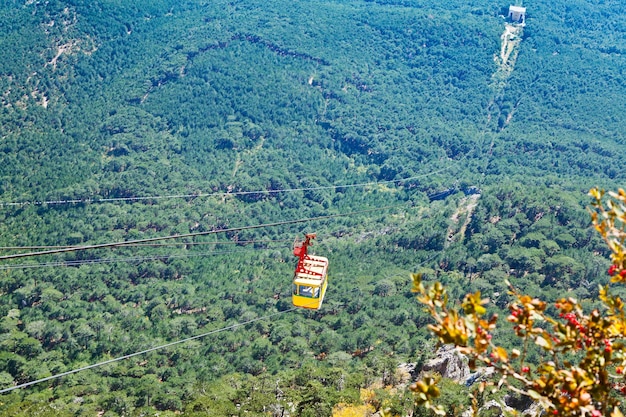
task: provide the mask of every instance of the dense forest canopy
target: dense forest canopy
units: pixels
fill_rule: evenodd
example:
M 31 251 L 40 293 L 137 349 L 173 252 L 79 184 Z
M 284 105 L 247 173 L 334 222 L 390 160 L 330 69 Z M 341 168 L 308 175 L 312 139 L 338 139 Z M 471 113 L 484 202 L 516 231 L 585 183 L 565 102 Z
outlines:
M 410 294 L 409 273 L 419 270 L 448 284 L 459 298 L 469 288 L 491 295 L 493 309 L 503 309 L 508 301 L 504 280 L 551 300 L 567 294 L 592 303 L 607 264 L 605 248 L 589 228 L 586 191 L 593 185 L 611 189 L 624 183 L 626 26 L 618 1 L 535 1 L 527 4 L 526 27 L 507 26 L 508 4 L 479 0 L 436 3 L 416 0 L 340 1 L 192 1 L 3 1 L 0 21 L 0 247 L 86 245 L 206 231 L 374 209 L 369 212 L 308 223 L 185 239 L 185 245 L 131 246 L 4 261 L 0 265 L 0 389 L 288 309 L 294 263 L 289 241 L 306 230 L 319 233 L 315 251 L 331 261 L 330 289 L 321 311 L 290 312 L 231 331 L 1 396 L 0 414 L 27 415 L 35 410 L 52 415 L 132 414 L 185 411 L 189 415 L 223 415 L 295 408 L 297 415 L 329 415 L 335 403 L 359 403 L 359 391 L 403 361 L 423 362 L 433 351 L 424 327 L 428 320 Z M 1 255 L 24 252 L 5 248 Z

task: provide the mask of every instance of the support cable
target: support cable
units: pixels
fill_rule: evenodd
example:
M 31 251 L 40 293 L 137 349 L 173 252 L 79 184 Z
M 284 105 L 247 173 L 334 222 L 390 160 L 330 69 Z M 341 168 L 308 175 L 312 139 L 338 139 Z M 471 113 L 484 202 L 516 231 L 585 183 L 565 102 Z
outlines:
M 341 189 L 356 188 L 388 184 L 414 180 L 429 176 L 449 170 L 455 165 L 465 159 L 468 155 L 465 155 L 453 164 L 444 168 L 426 173 L 414 176 L 393 180 L 340 185 L 336 185 L 309 187 L 291 188 L 271 190 L 201 193 L 166 195 L 106 198 L 96 199 L 91 198 L 79 199 L 54 200 L 40 201 L 8 202 L 0 202 L 0 208 L 7 207 L 20 206 L 19 207 L 32 205 L 34 206 L 70 204 L 127 202 L 151 200 L 180 199 L 188 199 L 206 197 L 217 197 L 240 196 L 262 194 L 274 194 L 304 191 L 316 191 L 334 189 Z
M 261 317 L 238 323 L 198 335 L 168 343 L 140 351 L 104 361 L 79 368 L 57 374 L 51 376 L 28 382 L 0 390 L 0 394 L 6 393 L 15 390 L 24 388 L 47 381 L 56 379 L 82 371 L 99 367 L 108 364 L 131 358 L 132 357 L 184 343 L 218 333 L 233 329 L 258 321 L 263 320 L 299 309 L 299 307 L 294 307 L 290 309 L 274 313 Z
M 159 243 L 143 243 L 124 245 L 127 246 L 138 247 L 142 246 L 151 247 L 174 246 L 185 246 L 208 245 L 219 245 L 230 244 L 243 245 L 261 243 L 269 243 L 293 241 L 293 239 L 265 239 L 263 240 L 226 241 L 198 242 L 181 242 Z M 78 247 L 80 245 L 39 245 L 37 246 L 12 246 L 0 247 L 0 250 L 24 250 L 47 249 L 56 249 Z
M 266 250 L 264 251 L 276 250 L 276 248 L 246 248 L 248 249 L 201 252 L 196 253 L 143 256 L 112 258 L 102 258 L 77 260 L 57 261 L 52 262 L 16 264 L 0 265 L 0 271 L 6 270 L 21 269 L 43 268 L 50 267 L 75 267 L 85 265 L 89 265 L 111 263 L 120 263 L 124 262 L 133 263 L 138 263 L 146 261 L 152 261 L 200 257 L 218 255 L 222 255 L 247 252 L 259 250 Z
M 239 253 L 261 250 L 267 251 L 280 249 L 275 247 L 264 247 L 260 248 L 245 248 L 238 250 L 228 250 L 197 252 L 178 254 L 150 255 L 112 258 L 101 258 L 70 260 L 65 260 L 35 263 L 12 264 L 0 265 L 0 271 L 18 269 L 27 269 L 53 267 L 75 267 L 85 265 L 126 262 L 131 263 L 133 262 L 138 263 L 146 261 L 151 261 L 198 257 Z M 293 238 L 289 239 L 259 240 L 238 241 L 194 242 L 180 242 L 156 244 L 134 244 L 125 246 L 133 247 L 148 246 L 146 247 L 208 245 L 234 244 L 269 243 L 293 242 Z M 13 249 L 44 248 L 65 248 L 73 246 L 39 246 L 35 247 L 14 247 Z M 397 230 L 399 228 L 391 228 L 387 231 Z M 323 247 L 323 241 L 317 243 Z
M 256 229 L 309 222 L 348 216 L 376 211 L 381 211 L 408 205 L 408 202 L 403 204 L 380 207 L 350 212 L 299 219 L 247 226 L 208 231 L 158 237 L 140 239 L 127 241 L 108 243 L 88 245 L 48 250 L 44 251 L 32 252 L 0 256 L 0 261 L 4 260 L 54 254 L 112 247 L 126 246 L 134 244 L 152 242 L 164 240 L 209 235 L 214 234 Z
M 203 333 L 202 334 L 179 340 L 136 352 L 86 366 L 57 374 L 36 380 L 24 383 L 0 390 L 1 394 L 24 388 L 44 382 L 56 379 L 82 371 L 99 367 L 108 364 L 120 361 L 154 351 L 195 340 L 214 334 L 235 329 L 242 326 L 281 315 L 290 312 L 301 309 L 301 307 L 292 307 L 292 308 L 242 322 L 237 323 L 218 329 Z M 436 256 L 432 256 L 415 266 L 416 268 L 432 260 Z

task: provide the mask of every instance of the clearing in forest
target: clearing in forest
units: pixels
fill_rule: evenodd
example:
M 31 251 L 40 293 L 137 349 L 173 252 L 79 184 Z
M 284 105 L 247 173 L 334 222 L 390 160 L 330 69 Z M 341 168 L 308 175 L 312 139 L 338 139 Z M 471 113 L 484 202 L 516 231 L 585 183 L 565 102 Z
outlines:
M 518 25 L 509 24 L 505 24 L 505 29 L 501 37 L 501 45 L 500 54 L 493 57 L 497 65 L 497 69 L 493 76 L 496 87 L 502 88 L 504 84 L 512 72 L 514 68 L 517 57 L 519 51 L 518 47 L 522 38 L 523 27 Z
M 456 239 L 456 235 L 462 239 L 472 217 L 473 212 L 477 205 L 481 194 L 474 194 L 460 200 L 458 208 L 451 217 L 451 223 L 447 232 L 447 240 L 446 244 L 448 245 Z M 463 223 L 460 227 L 457 227 L 460 219 L 464 214 L 465 216 Z

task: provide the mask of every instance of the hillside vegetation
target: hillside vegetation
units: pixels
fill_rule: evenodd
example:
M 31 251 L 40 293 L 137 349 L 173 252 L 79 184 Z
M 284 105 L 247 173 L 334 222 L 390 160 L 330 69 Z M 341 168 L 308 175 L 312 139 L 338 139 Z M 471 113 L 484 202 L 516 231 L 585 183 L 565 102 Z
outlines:
M 399 414 L 413 407 L 409 394 L 383 389 L 401 382 L 394 371 L 399 362 L 424 362 L 435 350 L 424 326 L 430 321 L 410 292 L 412 271 L 446 283 L 455 298 L 477 289 L 491 297 L 494 311 L 507 307 L 506 279 L 526 292 L 552 300 L 568 295 L 592 304 L 609 262 L 607 249 L 589 227 L 586 193 L 592 185 L 612 189 L 624 182 L 626 25 L 615 2 L 538 0 L 528 5 L 527 26 L 519 31 L 504 71 L 500 57 L 507 5 L 482 0 L 434 3 L 419 0 L 335 1 L 242 0 L 59 1 L 6 1 L 0 7 L 0 256 L 25 252 L 12 248 L 88 245 L 224 229 L 356 212 L 342 217 L 183 239 L 184 245 L 130 246 L 6 260 L 0 262 L 0 389 L 278 313 L 228 331 L 0 395 L 0 415 L 175 415 L 276 415 L 325 416 L 339 403 L 391 407 Z M 290 250 L 294 236 L 317 231 L 315 252 L 331 259 L 330 287 L 321 311 L 289 311 L 294 258 Z M 473 186 L 481 195 L 464 196 Z M 431 201 L 441 191 L 451 195 Z

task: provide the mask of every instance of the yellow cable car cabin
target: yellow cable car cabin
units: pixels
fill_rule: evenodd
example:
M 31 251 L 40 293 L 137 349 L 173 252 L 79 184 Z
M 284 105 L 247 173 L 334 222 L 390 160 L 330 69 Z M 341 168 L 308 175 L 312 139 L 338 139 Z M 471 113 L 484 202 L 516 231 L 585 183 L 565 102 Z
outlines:
M 293 282 L 292 302 L 294 306 L 311 309 L 320 309 L 328 286 L 327 274 L 329 261 L 326 257 L 308 255 L 308 247 L 313 244 L 309 241 L 315 238 L 316 234 L 307 234 L 304 241 L 300 242 L 296 241 L 294 245 L 294 253 L 299 259 L 295 272 Z

